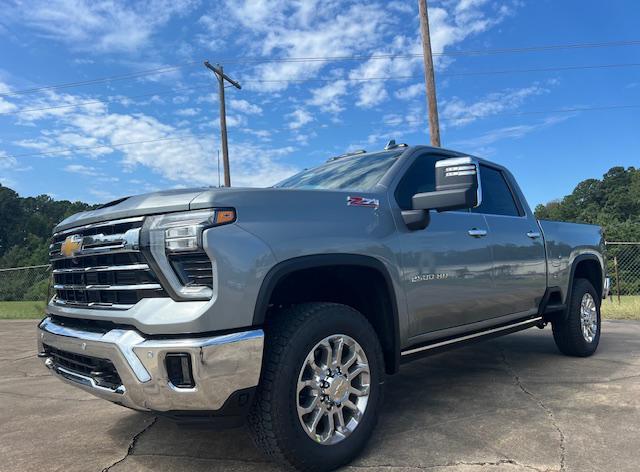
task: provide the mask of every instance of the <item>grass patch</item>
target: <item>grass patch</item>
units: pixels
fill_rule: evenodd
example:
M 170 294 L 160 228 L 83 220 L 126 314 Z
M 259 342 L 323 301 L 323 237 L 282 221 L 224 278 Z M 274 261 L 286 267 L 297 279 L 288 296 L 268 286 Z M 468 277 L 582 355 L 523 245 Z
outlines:
M 601 309 L 603 318 L 610 319 L 640 320 L 640 296 L 621 296 L 621 303 L 618 303 L 617 295 L 602 301 Z M 45 305 L 45 301 L 0 301 L 0 319 L 41 319 L 44 315 Z
M 613 295 L 607 299 L 602 301 L 601 310 L 603 318 L 613 319 L 640 320 L 640 296 L 621 296 L 619 304 L 617 296 Z
M 39 319 L 44 317 L 45 303 L 44 301 L 0 301 L 0 319 Z

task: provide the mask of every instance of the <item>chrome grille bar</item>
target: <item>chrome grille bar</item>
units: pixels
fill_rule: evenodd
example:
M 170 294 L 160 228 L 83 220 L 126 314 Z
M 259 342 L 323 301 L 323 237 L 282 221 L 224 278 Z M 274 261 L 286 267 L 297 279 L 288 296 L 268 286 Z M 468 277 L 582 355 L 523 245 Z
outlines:
M 118 291 L 139 290 L 157 290 L 162 289 L 161 284 L 146 284 L 124 285 L 68 285 L 56 284 L 53 289 L 60 290 L 85 290 L 89 291 L 94 290 Z
M 58 237 L 69 234 L 80 233 L 84 232 L 87 230 L 101 227 L 114 226 L 123 224 L 127 224 L 140 223 L 144 220 L 144 215 L 139 217 L 133 217 L 116 220 L 113 220 L 105 222 L 100 222 L 72 228 L 64 230 L 54 233 L 53 238 L 55 239 Z
M 144 298 L 168 296 L 140 250 L 140 234 L 144 216 L 97 223 L 69 229 L 54 234 L 50 248 L 50 255 L 56 295 L 52 301 L 54 305 L 73 308 L 127 310 Z
M 131 308 L 135 305 L 131 304 L 102 303 L 96 302 L 89 302 L 85 303 L 81 302 L 67 301 L 59 299 L 55 299 L 53 303 L 60 306 L 79 307 L 85 308 L 100 309 L 126 310 Z
M 144 270 L 149 270 L 148 264 L 128 264 L 130 265 L 110 266 L 101 266 L 78 268 L 68 268 L 58 269 L 52 270 L 53 274 L 68 273 L 100 272 L 117 271 Z

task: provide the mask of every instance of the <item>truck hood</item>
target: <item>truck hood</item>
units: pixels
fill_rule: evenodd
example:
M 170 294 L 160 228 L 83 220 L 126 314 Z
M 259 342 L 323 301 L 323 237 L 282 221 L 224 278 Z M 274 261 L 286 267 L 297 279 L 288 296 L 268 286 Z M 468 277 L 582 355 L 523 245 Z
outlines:
M 243 188 L 239 187 L 225 188 L 208 188 L 203 188 L 171 190 L 126 197 L 107 203 L 96 209 L 75 214 L 64 220 L 54 228 L 55 232 L 94 223 L 131 217 L 218 207 L 231 207 L 243 209 L 254 208 L 260 208 L 263 213 L 265 208 L 281 208 L 282 204 L 291 208 L 298 206 L 309 208 L 317 205 L 319 201 L 324 201 L 332 196 L 337 199 L 340 203 L 344 202 L 343 192 L 337 192 L 322 190 L 309 190 L 270 188 Z
M 185 211 L 190 209 L 190 203 L 199 195 L 207 190 L 207 188 L 198 188 L 194 189 L 183 189 L 163 191 L 126 197 L 104 204 L 96 209 L 75 214 L 65 219 L 54 228 L 54 232 L 103 221 L 119 219 L 137 216 L 179 211 Z

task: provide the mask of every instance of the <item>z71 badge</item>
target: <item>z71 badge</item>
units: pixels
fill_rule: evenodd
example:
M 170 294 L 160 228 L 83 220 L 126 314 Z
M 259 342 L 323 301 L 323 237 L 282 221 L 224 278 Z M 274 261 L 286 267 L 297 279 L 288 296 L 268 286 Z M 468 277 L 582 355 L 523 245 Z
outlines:
M 347 196 L 347 206 L 356 206 L 372 208 L 379 208 L 379 199 L 368 198 L 359 196 Z

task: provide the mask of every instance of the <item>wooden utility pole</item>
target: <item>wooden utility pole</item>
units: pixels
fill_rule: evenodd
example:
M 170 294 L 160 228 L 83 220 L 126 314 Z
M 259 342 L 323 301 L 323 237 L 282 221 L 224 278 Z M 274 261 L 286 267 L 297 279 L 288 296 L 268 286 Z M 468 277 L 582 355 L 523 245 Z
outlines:
M 240 84 L 229 77 L 223 72 L 223 67 L 219 64 L 212 66 L 209 61 L 205 61 L 204 64 L 207 68 L 214 72 L 218 80 L 219 88 L 220 116 L 221 139 L 222 145 L 224 176 L 225 187 L 230 187 L 231 186 L 227 134 L 226 121 L 225 90 L 225 80 L 238 89 L 241 89 Z
M 418 1 L 424 61 L 427 98 L 427 104 L 429 115 L 429 125 L 431 145 L 435 147 L 440 147 L 441 145 L 437 105 L 435 79 L 431 44 L 427 6 L 427 0 L 418 0 Z

